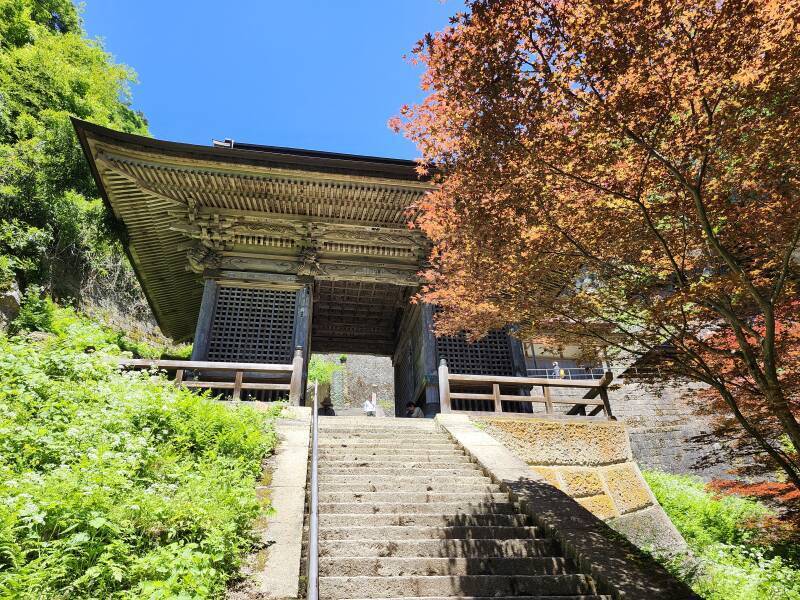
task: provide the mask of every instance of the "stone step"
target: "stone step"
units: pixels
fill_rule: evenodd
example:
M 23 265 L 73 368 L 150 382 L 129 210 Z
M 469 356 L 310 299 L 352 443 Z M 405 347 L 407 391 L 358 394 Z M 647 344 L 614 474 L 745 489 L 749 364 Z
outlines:
M 590 577 L 578 574 L 568 575 L 538 575 L 532 576 L 516 575 L 512 576 L 498 575 L 363 577 L 330 576 L 320 577 L 319 584 L 320 597 L 335 600 L 354 597 L 369 598 L 416 596 L 495 596 L 592 594 L 596 592 L 594 583 Z
M 400 436 L 423 437 L 427 436 L 450 440 L 449 435 L 432 428 L 410 428 L 412 427 L 400 428 L 392 427 L 371 429 L 343 428 L 329 428 L 321 427 L 319 431 L 321 437 L 326 436 L 349 437 L 367 437 L 371 436 L 380 437 L 395 437 Z
M 446 442 L 429 441 L 409 442 L 408 446 L 398 439 L 392 439 L 369 441 L 335 440 L 328 440 L 321 436 L 318 445 L 319 449 L 338 448 L 369 449 L 372 448 L 393 448 L 399 451 L 405 451 L 424 452 L 430 450 L 436 450 L 453 449 L 456 447 L 452 443 Z
M 517 514 L 467 514 L 463 513 L 447 515 L 427 514 L 319 514 L 320 527 L 372 526 L 370 527 L 384 526 L 512 526 L 520 527 L 529 525 L 530 519 L 527 515 Z
M 471 492 L 479 494 L 483 492 L 495 493 L 500 492 L 500 487 L 487 479 L 486 481 L 477 481 L 473 483 L 450 483 L 446 481 L 428 480 L 417 482 L 405 482 L 401 484 L 394 482 L 373 483 L 369 482 L 336 483 L 320 482 L 320 492 L 330 493 L 339 492 L 363 493 L 368 492 L 389 492 L 401 489 L 407 492 L 423 493 L 428 492 L 435 492 L 444 493 L 451 492 L 464 493 Z
M 319 472 L 327 472 L 332 469 L 347 468 L 355 468 L 363 470 L 368 469 L 395 469 L 432 470 L 451 469 L 465 471 L 471 471 L 476 469 L 477 465 L 471 462 L 445 461 L 440 462 L 426 461 L 384 462 L 379 459 L 372 460 L 350 461 L 337 461 L 333 460 L 319 461 L 318 466 Z
M 402 503 L 392 502 L 320 503 L 318 511 L 322 514 L 367 514 L 386 513 L 395 514 L 399 513 L 406 514 L 455 514 L 459 513 L 480 514 L 510 514 L 516 512 L 516 507 L 511 502 L 500 502 L 492 503 L 463 501 L 459 502 Z
M 361 428 L 366 427 L 370 428 L 387 427 L 393 428 L 420 427 L 427 427 L 435 429 L 435 425 L 432 419 L 419 419 L 388 417 L 369 417 L 361 415 L 342 415 L 333 417 L 320 416 L 319 421 L 319 427 L 350 428 Z
M 425 454 L 421 455 L 417 453 L 407 455 L 399 454 L 368 454 L 364 453 L 356 454 L 337 452 L 328 452 L 319 456 L 319 463 L 358 462 L 405 463 L 433 462 L 472 463 L 471 458 L 463 454 L 455 453 L 438 453 L 429 455 Z
M 321 423 L 319 429 L 320 435 L 338 435 L 347 436 L 372 435 L 411 435 L 422 436 L 426 435 L 443 436 L 447 437 L 447 434 L 430 425 L 410 426 L 402 427 L 382 426 L 369 428 L 367 427 L 342 427 L 328 426 Z
M 394 447 L 374 447 L 350 448 L 339 446 L 333 446 L 329 447 L 319 447 L 319 456 L 334 455 L 339 454 L 344 450 L 347 454 L 356 455 L 385 455 L 394 456 L 398 455 L 398 448 Z M 438 449 L 424 451 L 426 456 L 445 455 L 452 455 L 465 456 L 464 452 L 458 448 L 451 445 Z M 413 452 L 414 456 L 422 454 L 416 447 L 406 449 L 402 456 L 407 457 L 409 452 Z
M 319 471 L 320 478 L 324 475 L 362 475 L 366 473 L 370 473 L 374 475 L 381 475 L 390 476 L 395 475 L 400 476 L 409 474 L 409 468 L 405 466 L 389 467 L 365 467 L 345 466 L 341 467 L 325 466 L 323 469 L 320 464 Z M 480 473 L 477 467 L 473 464 L 454 467 L 450 466 L 441 468 L 422 465 L 413 469 L 416 476 L 425 476 L 435 478 L 448 478 L 452 476 L 462 476 L 468 473 Z
M 408 492 L 403 488 L 399 488 L 404 491 L 386 492 L 365 492 L 361 493 L 351 492 L 327 492 L 319 494 L 319 503 L 367 503 L 372 504 L 382 502 L 417 503 L 446 502 L 501 502 L 508 501 L 508 494 L 502 492 L 477 494 L 472 492 L 461 493 L 457 492 Z
M 530 526 L 516 527 L 510 526 L 454 526 L 442 527 L 420 526 L 348 526 L 346 527 L 321 527 L 319 531 L 320 539 L 331 540 L 361 540 L 378 539 L 392 541 L 408 539 L 489 540 L 528 539 L 537 537 L 537 528 Z
M 465 471 L 457 476 L 453 475 L 443 479 L 437 476 L 407 474 L 403 475 L 385 475 L 360 472 L 356 474 L 319 474 L 319 484 L 328 483 L 335 484 L 352 482 L 354 484 L 386 484 L 393 485 L 396 490 L 399 486 L 432 484 L 439 485 L 445 482 L 455 485 L 462 484 L 491 484 L 492 480 L 477 469 L 473 471 Z
M 486 596 L 482 597 L 476 596 L 456 596 L 461 600 L 613 600 L 611 596 L 605 595 L 571 595 L 566 597 L 561 595 L 557 596 Z M 453 596 L 438 596 L 416 597 L 408 596 L 401 599 L 404 600 L 452 600 Z M 368 600 L 400 600 L 401 598 L 378 598 Z M 362 598 L 356 599 L 340 599 L 343 600 L 367 600 Z
M 561 557 L 469 558 L 431 557 L 424 558 L 410 557 L 385 557 L 366 560 L 362 557 L 347 557 L 339 558 L 327 557 L 320 560 L 320 576 L 379 576 L 383 577 L 402 576 L 473 575 L 515 575 L 520 574 L 559 575 L 575 572 L 568 560 Z
M 436 540 L 432 539 L 414 540 L 320 540 L 320 557 L 359 557 L 367 559 L 390 557 L 437 557 L 458 558 L 551 557 L 559 554 L 557 545 L 550 539 L 475 540 Z
M 338 432 L 334 433 L 325 431 L 320 432 L 320 441 L 337 441 L 364 442 L 387 441 L 401 441 L 405 443 L 421 442 L 434 443 L 452 443 L 451 439 L 446 435 L 435 432 L 405 432 L 397 430 L 383 433 L 374 433 Z

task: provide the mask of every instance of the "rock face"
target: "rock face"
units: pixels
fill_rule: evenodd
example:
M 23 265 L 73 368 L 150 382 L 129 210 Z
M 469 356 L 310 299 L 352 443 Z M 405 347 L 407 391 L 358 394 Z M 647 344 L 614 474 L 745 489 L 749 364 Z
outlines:
M 15 280 L 9 290 L 0 291 L 0 330 L 7 330 L 10 323 L 18 316 L 22 299 L 21 293 Z
M 325 359 L 342 365 L 342 369 L 334 374 L 331 386 L 331 398 L 337 414 L 361 414 L 361 408 L 365 400 L 371 396 L 374 384 L 379 404 L 386 415 L 391 415 L 395 413 L 394 398 L 394 370 L 389 357 L 381 356 L 348 354 L 345 363 L 340 363 L 340 354 L 322 354 Z
M 499 441 L 527 464 L 531 470 L 552 486 L 567 494 L 592 513 L 625 535 L 638 546 L 655 552 L 671 554 L 686 547 L 685 541 L 669 520 L 650 490 L 634 460 L 625 423 L 601 420 L 582 422 L 549 420 L 532 418 L 476 417 L 475 421 L 490 435 Z

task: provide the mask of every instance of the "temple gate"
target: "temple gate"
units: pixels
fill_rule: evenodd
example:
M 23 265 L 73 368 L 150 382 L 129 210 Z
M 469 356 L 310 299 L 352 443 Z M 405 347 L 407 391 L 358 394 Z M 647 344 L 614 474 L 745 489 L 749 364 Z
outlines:
M 343 352 L 392 356 L 395 373 L 395 404 L 398 414 L 409 400 L 420 404 L 429 415 L 439 410 L 437 367 L 440 357 L 447 357 L 451 372 L 480 375 L 526 375 L 521 343 L 502 330 L 472 345 L 461 336 L 435 338 L 432 327 L 434 307 L 409 302 L 419 287 L 418 273 L 427 258 L 430 244 L 420 232 L 408 228 L 409 207 L 434 185 L 416 172 L 415 162 L 237 143 L 227 140 L 208 147 L 168 142 L 122 133 L 77 120 L 73 122 L 105 203 L 126 230 L 126 250 L 162 332 L 176 340 L 194 340 L 192 360 L 290 363 L 296 348 L 301 348 L 307 363 L 311 352 Z

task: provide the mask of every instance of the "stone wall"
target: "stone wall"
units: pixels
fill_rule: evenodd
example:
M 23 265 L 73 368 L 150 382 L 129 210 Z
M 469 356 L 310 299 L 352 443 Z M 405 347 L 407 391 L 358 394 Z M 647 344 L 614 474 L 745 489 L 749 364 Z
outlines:
M 473 422 L 505 446 L 528 465 L 533 472 L 555 488 L 567 494 L 593 514 L 624 535 L 641 548 L 664 553 L 672 553 L 685 547 L 685 542 L 656 500 L 634 460 L 625 425 L 618 421 L 597 421 L 585 422 L 531 418 L 491 417 L 473 417 Z
M 361 414 L 361 408 L 365 400 L 370 397 L 373 384 L 375 384 L 379 404 L 387 415 L 394 415 L 394 372 L 390 357 L 353 354 L 347 354 L 341 370 L 334 374 L 331 389 L 331 399 L 337 414 Z M 340 364 L 341 354 L 320 354 L 324 359 Z
M 641 467 L 682 474 L 695 474 L 706 479 L 726 476 L 728 471 L 739 465 L 739 461 L 735 459 L 712 434 L 712 416 L 703 413 L 698 391 L 706 388 L 704 384 L 688 381 L 678 381 L 651 383 L 620 379 L 621 387 L 610 391 L 610 401 L 613 414 L 627 425 L 633 456 Z

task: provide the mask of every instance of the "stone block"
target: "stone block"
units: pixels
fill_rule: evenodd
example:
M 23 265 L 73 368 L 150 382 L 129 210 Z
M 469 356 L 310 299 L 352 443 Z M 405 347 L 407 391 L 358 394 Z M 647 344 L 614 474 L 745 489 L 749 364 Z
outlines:
M 686 543 L 661 507 L 656 505 L 631 513 L 610 519 L 608 525 L 625 536 L 633 543 L 643 549 L 659 555 L 672 555 L 686 549 Z
M 603 483 L 596 469 L 583 468 L 568 468 L 564 467 L 557 470 L 563 484 L 563 489 L 573 497 L 577 498 L 589 496 L 593 496 L 604 493 Z
M 617 465 L 601 469 L 601 473 L 616 508 L 621 515 L 652 505 L 653 499 L 648 487 L 635 464 L 630 464 Z
M 530 466 L 530 468 L 536 475 L 540 476 L 543 481 L 559 489 L 563 488 L 562 487 L 557 475 L 557 469 L 553 467 Z
M 516 419 L 486 418 L 487 431 L 516 453 L 529 465 L 577 465 L 588 466 L 610 464 L 631 460 L 632 456 L 625 427 L 621 422 L 566 422 L 532 418 Z
M 603 520 L 606 520 L 618 516 L 618 514 L 612 501 L 606 493 L 602 493 L 597 495 L 587 497 L 575 498 L 578 503 L 589 511 L 595 516 Z

